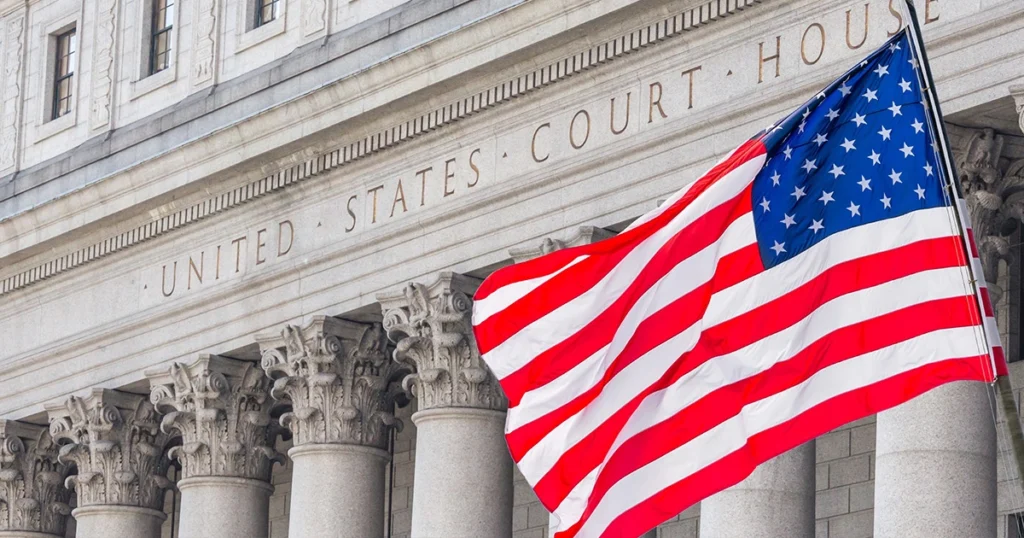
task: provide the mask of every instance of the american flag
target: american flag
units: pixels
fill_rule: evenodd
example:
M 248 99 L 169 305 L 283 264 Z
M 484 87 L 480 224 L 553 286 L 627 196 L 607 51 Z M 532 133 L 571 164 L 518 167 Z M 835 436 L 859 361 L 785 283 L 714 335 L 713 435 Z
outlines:
M 944 383 L 960 380 L 993 381 L 1000 358 L 992 311 L 983 287 L 976 288 L 967 269 L 971 264 L 956 207 L 921 84 L 920 65 L 906 29 L 782 121 L 742 145 L 695 182 L 609 240 L 556 252 L 494 272 L 477 290 L 472 321 L 479 349 L 509 398 L 506 435 L 511 455 L 543 504 L 553 513 L 552 538 L 634 538 L 706 497 L 741 481 L 759 464 L 843 424 L 899 404 Z

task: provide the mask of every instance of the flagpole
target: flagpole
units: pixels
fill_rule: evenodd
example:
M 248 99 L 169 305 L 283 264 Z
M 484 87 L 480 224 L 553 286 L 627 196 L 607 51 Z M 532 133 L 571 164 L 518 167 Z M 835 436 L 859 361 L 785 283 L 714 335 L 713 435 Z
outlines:
M 928 61 L 915 8 L 911 0 L 905 0 L 905 13 L 908 18 L 907 26 L 910 34 L 910 40 L 915 49 L 914 53 L 919 60 L 924 86 L 924 94 L 930 110 L 936 135 L 939 139 L 938 150 L 949 173 L 948 185 L 955 200 L 954 207 L 961 229 L 961 237 L 965 242 L 970 240 L 966 233 L 968 216 L 963 214 L 963 207 L 959 204 L 963 199 L 963 195 L 944 124 L 934 81 Z M 987 332 L 982 330 L 986 346 L 989 350 L 990 363 L 1009 431 L 1018 476 L 1024 489 L 1024 434 L 1009 375 L 998 376 L 994 357 L 988 342 Z M 974 273 L 973 265 L 968 263 L 968 270 L 974 283 L 978 277 Z M 980 288 L 975 285 L 975 293 L 982 316 L 984 311 L 978 296 Z M 971 245 L 964 245 L 969 249 Z
M 910 40 L 923 84 L 922 88 L 928 111 L 931 117 L 931 123 L 937 139 L 936 150 L 943 162 L 944 167 L 948 172 L 947 184 L 953 202 L 952 207 L 959 224 L 961 237 L 966 257 L 972 252 L 967 233 L 969 215 L 965 215 L 965 206 L 961 187 L 944 124 L 940 105 L 916 13 L 912 0 L 905 0 L 905 11 L 908 15 L 907 27 L 910 35 Z M 989 361 L 993 380 L 997 377 L 997 370 L 995 361 L 984 325 L 984 303 L 981 296 L 981 288 L 976 283 L 985 277 L 976 274 L 973 264 L 969 262 L 965 265 L 972 285 L 982 325 L 981 335 L 988 351 Z

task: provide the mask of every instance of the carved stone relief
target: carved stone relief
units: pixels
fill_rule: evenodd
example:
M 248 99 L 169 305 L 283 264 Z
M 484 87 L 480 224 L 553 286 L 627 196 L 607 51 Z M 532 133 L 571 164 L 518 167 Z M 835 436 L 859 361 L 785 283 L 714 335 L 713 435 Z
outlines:
M 992 129 L 971 129 L 965 131 L 954 150 L 955 162 L 970 216 L 973 231 L 984 273 L 993 304 L 997 304 L 1004 292 L 997 284 L 999 280 L 999 263 L 1002 259 L 1008 264 L 1016 263 L 1011 254 L 1010 236 L 1018 227 L 1024 216 L 1024 160 L 1011 161 L 1002 157 L 1005 136 L 997 133 Z
M 301 0 L 302 10 L 302 20 L 303 36 L 308 37 L 317 34 L 326 28 L 326 21 L 328 9 L 328 0 Z
M 58 448 L 45 427 L 0 419 L 0 531 L 36 532 L 64 536 L 67 518 L 71 510 L 69 504 L 70 492 L 64 485 L 68 472 L 68 466 L 58 461 Z
M 92 128 L 97 129 L 105 126 L 110 122 L 111 116 L 113 78 L 114 50 L 116 40 L 117 18 L 117 9 L 118 3 L 114 0 L 100 0 L 97 4 L 97 16 L 94 59 L 92 73 L 92 94 L 90 116 L 90 124 Z
M 215 62 L 217 47 L 217 0 L 196 0 L 195 6 L 195 38 L 192 55 L 192 86 L 202 86 L 214 79 Z
M 3 81 L 0 87 L 2 102 L 2 116 L 0 116 L 0 171 L 9 168 L 16 164 L 20 128 L 19 123 L 22 94 L 23 49 L 25 45 L 26 19 L 24 11 L 19 11 L 4 18 L 1 30 L 3 34 L 2 39 L 4 45 L 3 70 Z
M 282 403 L 281 424 L 293 433 L 293 441 L 296 446 L 315 443 L 355 444 L 385 449 L 391 428 L 401 428 L 402 424 L 395 418 L 394 410 L 404 369 L 392 361 L 387 352 L 387 340 L 381 324 L 364 324 L 318 315 L 306 327 L 287 326 L 277 335 L 258 336 L 257 340 L 263 352 L 262 366 L 268 376 L 274 379 L 271 395 Z
M 151 384 L 150 400 L 159 411 L 166 413 L 159 428 L 168 435 L 181 435 L 181 444 L 170 449 L 169 456 L 181 462 L 183 478 L 202 476 L 228 476 L 269 481 L 274 462 L 283 463 L 283 457 L 274 450 L 274 434 L 269 413 L 268 381 L 258 366 L 250 362 L 203 354 L 191 365 L 176 364 L 161 372 L 146 372 Z
M 508 403 L 497 381 L 480 356 L 471 325 L 471 295 L 477 284 L 473 279 L 450 272 L 442 272 L 431 285 L 411 282 L 399 292 L 382 293 L 377 296 L 384 313 L 383 325 L 389 338 L 396 344 L 395 360 L 417 371 L 404 379 L 403 386 L 418 398 L 420 410 L 447 407 L 466 407 L 502 410 Z
M 46 406 L 50 417 L 50 435 L 61 445 L 57 461 L 75 463 L 78 473 L 67 479 L 67 486 L 76 490 L 77 506 L 102 505 L 126 505 L 162 510 L 165 490 L 174 487 L 167 477 L 169 460 L 163 454 L 169 437 L 160 430 L 157 413 L 152 405 L 142 396 L 112 390 L 96 389 L 86 398 L 71 396 L 64 405 Z

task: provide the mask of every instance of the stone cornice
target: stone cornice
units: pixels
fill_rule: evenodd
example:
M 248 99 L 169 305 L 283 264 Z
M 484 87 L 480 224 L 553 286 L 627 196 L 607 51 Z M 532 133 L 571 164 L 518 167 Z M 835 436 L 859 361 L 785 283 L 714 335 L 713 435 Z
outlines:
M 9 276 L 0 280 L 0 297 L 160 236 L 267 195 L 373 155 L 389 150 L 422 135 L 558 82 L 577 74 L 742 10 L 764 0 L 717 0 L 708 2 L 593 46 L 442 106 L 403 122 L 299 162 L 272 174 L 165 215 L 137 227 Z

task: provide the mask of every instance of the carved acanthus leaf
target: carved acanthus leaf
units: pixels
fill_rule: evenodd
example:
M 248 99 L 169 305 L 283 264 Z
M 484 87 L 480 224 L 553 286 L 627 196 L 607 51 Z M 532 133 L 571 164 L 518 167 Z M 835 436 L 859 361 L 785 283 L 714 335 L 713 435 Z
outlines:
M 77 491 L 77 506 L 117 504 L 162 509 L 165 490 L 173 486 L 167 476 L 169 462 L 164 454 L 168 436 L 160 431 L 157 414 L 153 407 L 144 397 L 112 390 L 96 389 L 86 399 L 72 396 L 63 405 L 46 408 L 50 416 L 50 434 L 57 443 L 61 444 L 58 459 L 61 463 L 70 462 L 77 466 L 78 474 L 69 477 L 66 483 Z
M 181 446 L 173 447 L 168 454 L 181 462 L 183 478 L 202 476 L 229 476 L 269 481 L 273 464 L 284 460 L 274 449 L 274 432 L 270 427 L 269 383 L 258 366 L 250 362 L 203 354 L 192 365 L 172 364 L 169 369 L 147 373 L 151 384 L 151 401 L 160 412 L 167 412 L 160 425 L 162 432 L 181 436 Z
M 471 295 L 474 282 L 466 277 L 448 272 L 440 274 L 437 280 L 428 286 L 418 283 L 409 283 L 402 291 L 377 295 L 384 311 L 384 326 L 390 339 L 397 345 L 394 354 L 395 361 L 417 369 L 402 384 L 418 397 L 420 410 L 443 407 L 467 407 L 487 409 L 505 409 L 506 401 L 498 383 L 479 355 L 471 324 Z
M 1018 227 L 1024 212 L 1024 161 L 1010 162 L 1002 156 L 1005 137 L 991 129 L 967 130 L 958 147 L 954 148 L 954 156 L 982 266 L 993 304 L 998 303 L 1003 293 L 999 284 L 999 263 L 1002 259 L 1008 264 L 1016 263 L 1015 257 L 1010 256 L 1011 245 L 1009 237 Z
M 70 492 L 64 485 L 68 472 L 67 465 L 58 462 L 58 449 L 46 428 L 12 421 L 0 420 L 0 508 L 0 532 L 7 531 L 36 532 L 64 535 L 67 517 L 70 513 Z
M 286 326 L 279 335 L 263 335 L 256 338 L 263 351 L 263 368 L 274 381 L 271 395 L 281 402 L 285 411 L 280 422 L 293 433 L 295 446 L 313 443 L 340 443 L 385 448 L 391 428 L 402 426 L 394 415 L 395 398 L 402 368 L 389 359 L 386 349 L 386 338 L 381 325 L 354 322 L 317 315 L 306 327 Z

